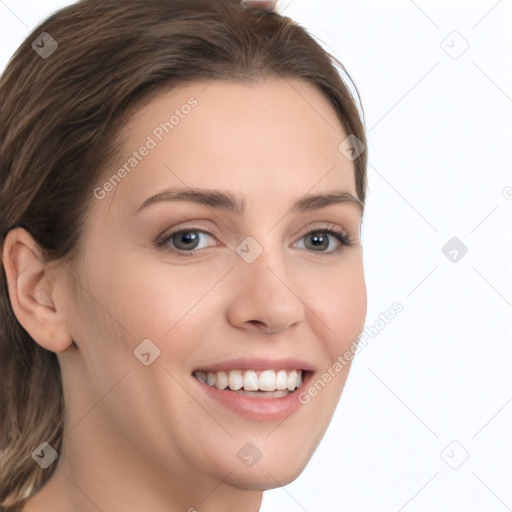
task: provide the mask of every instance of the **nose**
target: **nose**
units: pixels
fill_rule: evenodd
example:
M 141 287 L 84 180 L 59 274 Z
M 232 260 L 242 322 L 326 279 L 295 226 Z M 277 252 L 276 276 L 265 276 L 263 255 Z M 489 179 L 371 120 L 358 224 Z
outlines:
M 235 327 L 267 334 L 278 333 L 304 321 L 305 317 L 305 305 L 295 282 L 290 276 L 294 275 L 289 271 L 283 258 L 270 254 L 269 250 L 265 250 L 253 263 L 247 263 L 242 260 L 238 262 L 239 267 L 233 272 L 234 286 L 238 292 L 233 294 L 227 311 L 228 322 Z

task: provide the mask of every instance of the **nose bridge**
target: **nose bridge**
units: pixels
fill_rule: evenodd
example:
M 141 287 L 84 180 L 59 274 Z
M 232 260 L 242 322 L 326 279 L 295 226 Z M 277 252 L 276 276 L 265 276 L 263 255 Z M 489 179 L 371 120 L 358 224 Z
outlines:
M 285 329 L 294 324 L 300 322 L 304 319 L 304 305 L 294 289 L 296 286 L 289 279 L 294 274 L 290 271 L 282 245 L 277 239 L 269 236 L 264 238 L 264 243 L 260 243 L 251 237 L 246 238 L 237 248 L 237 252 L 242 260 L 238 262 L 237 277 L 239 284 L 229 308 L 229 316 L 232 324 L 240 326 L 247 323 L 263 325 L 267 332 L 275 332 Z
M 259 235 L 257 240 L 251 236 L 246 237 L 237 248 L 237 252 L 244 262 L 242 273 L 247 274 L 249 281 L 251 277 L 260 283 L 263 280 L 282 285 L 276 275 L 284 279 L 288 272 L 286 260 L 282 245 L 277 241 L 275 237 L 263 234 Z

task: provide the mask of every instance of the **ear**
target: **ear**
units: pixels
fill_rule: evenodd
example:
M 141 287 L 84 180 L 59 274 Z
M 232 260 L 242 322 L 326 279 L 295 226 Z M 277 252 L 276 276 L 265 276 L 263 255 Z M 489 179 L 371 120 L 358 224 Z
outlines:
M 18 227 L 8 232 L 4 241 L 2 255 L 2 260 L 6 275 L 10 300 L 13 311 L 20 324 L 39 345 L 52 352 L 60 352 L 65 350 L 74 343 L 67 328 L 63 307 L 65 302 L 60 298 L 65 297 L 63 289 L 59 288 L 65 285 L 65 280 L 59 278 L 60 274 L 56 271 L 55 262 L 45 262 L 44 253 L 29 233 L 24 228 Z M 59 304 L 57 298 L 61 299 Z

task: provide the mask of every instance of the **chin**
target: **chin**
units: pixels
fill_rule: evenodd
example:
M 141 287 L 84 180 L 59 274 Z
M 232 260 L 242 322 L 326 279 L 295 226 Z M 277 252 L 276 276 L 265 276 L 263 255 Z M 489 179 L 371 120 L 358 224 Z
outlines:
M 241 469 L 232 472 L 225 481 L 234 487 L 246 490 L 255 490 L 264 491 L 284 486 L 294 481 L 303 471 L 308 463 L 299 464 L 295 461 L 288 461 L 281 464 L 277 464 L 273 463 L 265 465 L 260 461 L 257 465 L 249 469 Z M 257 466 L 261 463 L 262 464 L 258 469 Z
M 208 473 L 215 478 L 240 489 L 264 491 L 283 486 L 292 482 L 302 473 L 312 456 L 321 438 L 319 434 L 312 437 L 310 432 L 308 438 L 295 435 L 284 429 L 280 436 L 276 434 L 279 428 L 270 436 L 252 437 L 254 444 L 244 452 L 240 454 L 240 447 L 246 445 L 237 441 L 233 442 L 236 448 L 230 449 L 229 444 L 223 446 L 223 451 L 215 454 L 210 460 Z M 244 453 L 249 454 L 254 458 L 244 465 Z M 253 447 L 258 446 L 258 451 Z

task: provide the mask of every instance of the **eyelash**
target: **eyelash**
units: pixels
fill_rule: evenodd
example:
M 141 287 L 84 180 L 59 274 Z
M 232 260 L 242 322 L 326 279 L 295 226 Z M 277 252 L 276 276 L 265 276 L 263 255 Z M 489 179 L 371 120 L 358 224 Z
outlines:
M 186 233 L 195 232 L 206 234 L 213 237 L 211 233 L 198 228 L 191 227 L 175 231 L 156 240 L 154 245 L 158 248 L 165 251 L 173 253 L 181 257 L 190 257 L 194 256 L 203 249 L 199 249 L 188 251 L 173 248 L 168 245 L 168 242 L 175 236 Z M 341 246 L 334 250 L 329 252 L 321 251 L 310 251 L 314 253 L 317 252 L 320 254 L 335 255 L 342 251 L 344 245 L 347 247 L 353 245 L 352 240 L 344 233 L 333 229 L 321 228 L 312 230 L 302 236 L 301 239 L 316 233 L 324 233 L 332 236 L 340 242 Z

